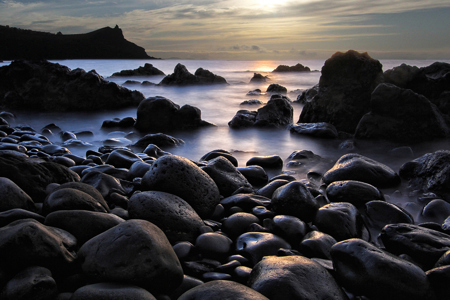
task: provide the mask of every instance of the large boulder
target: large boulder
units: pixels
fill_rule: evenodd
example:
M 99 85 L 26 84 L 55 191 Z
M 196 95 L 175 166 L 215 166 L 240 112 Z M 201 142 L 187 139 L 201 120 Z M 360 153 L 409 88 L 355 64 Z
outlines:
M 82 269 L 86 275 L 98 282 L 117 282 L 141 286 L 151 292 L 170 292 L 181 284 L 183 277 L 183 272 L 179 260 L 162 230 L 150 222 L 143 220 L 129 220 L 114 227 L 91 239 L 82 246 L 78 253 Z
M 112 73 L 112 77 L 119 76 L 149 76 L 162 75 L 166 75 L 162 71 L 158 69 L 151 64 L 145 62 L 144 66 L 141 66 L 136 69 L 132 70 L 123 70 L 119 72 Z
M 35 205 L 33 201 L 28 194 L 27 194 L 18 186 L 14 182 L 9 179 L 4 177 L 0 177 L 0 212 L 7 211 L 13 209 L 23 209 L 31 211 L 35 211 Z
M 404 164 L 400 168 L 399 173 L 402 178 L 403 179 L 408 181 L 408 187 L 409 191 L 417 193 L 434 193 L 445 200 L 450 201 L 450 150 L 440 150 L 433 153 L 428 153 L 418 158 Z
M 242 284 L 236 282 L 224 280 L 215 280 L 198 286 L 188 290 L 177 299 L 180 300 L 198 300 L 221 299 L 229 299 L 258 300 L 267 300 L 267 298 L 261 294 L 254 290 Z
M 366 53 L 359 53 L 350 49 L 347 53 L 338 52 L 326 61 L 322 69 L 322 74 L 319 83 L 319 88 L 318 93 L 310 102 L 306 102 L 299 119 L 299 123 L 309 123 L 326 122 L 335 126 L 338 131 L 342 131 L 350 133 L 354 132 L 361 117 L 369 111 L 370 95 L 375 88 L 382 80 L 383 76 L 381 63 L 377 60 L 373 59 Z
M 176 66 L 173 73 L 165 77 L 159 84 L 163 86 L 180 86 L 199 85 L 222 84 L 227 84 L 226 80 L 222 77 L 214 74 L 210 71 L 199 68 L 195 73 L 195 75 L 189 72 L 185 66 L 179 63 Z
M 19 61 L 14 61 L 8 66 L 0 67 L 0 105 L 14 109 L 48 111 L 85 111 L 118 109 L 138 105 L 144 98 L 143 94 L 137 91 L 131 91 L 112 82 L 107 81 L 93 70 L 88 72 L 81 69 L 72 70 L 67 67 L 45 61 Z
M 364 115 L 361 119 L 356 129 L 355 137 L 362 139 L 383 139 L 398 142 L 420 142 L 434 139 L 448 137 L 450 130 L 446 124 L 444 118 L 439 111 L 436 106 L 423 96 L 415 93 L 409 89 L 403 89 L 391 84 L 380 84 L 372 93 L 370 105 L 370 112 Z
M 134 127 L 140 131 L 149 132 L 157 132 L 196 128 L 207 125 L 211 125 L 201 119 L 201 110 L 191 105 L 185 105 L 181 107 L 165 97 L 157 96 L 155 97 L 150 97 L 144 100 L 139 104 L 137 112 L 137 118 Z

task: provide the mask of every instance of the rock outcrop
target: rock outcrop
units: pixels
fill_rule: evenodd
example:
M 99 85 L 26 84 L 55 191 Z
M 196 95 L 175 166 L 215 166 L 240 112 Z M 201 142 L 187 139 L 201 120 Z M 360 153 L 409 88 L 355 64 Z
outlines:
M 303 65 L 299 63 L 293 66 L 281 65 L 280 65 L 275 69 L 271 72 L 309 72 L 311 71 L 309 67 Z
M 202 68 L 196 70 L 195 74 L 190 73 L 185 66 L 179 63 L 176 66 L 173 73 L 165 77 L 158 85 L 165 86 L 179 86 L 202 85 L 227 84 L 227 82 L 223 77 L 216 75 L 209 71 Z
M 144 66 L 141 66 L 136 69 L 132 70 L 124 70 L 112 74 L 113 77 L 118 76 L 150 76 L 161 75 L 165 75 L 165 73 L 155 67 L 151 64 L 145 62 Z

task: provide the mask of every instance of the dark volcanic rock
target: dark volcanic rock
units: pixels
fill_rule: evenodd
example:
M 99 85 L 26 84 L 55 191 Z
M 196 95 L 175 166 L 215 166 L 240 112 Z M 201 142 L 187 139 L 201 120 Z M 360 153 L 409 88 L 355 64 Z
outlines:
M 380 299 L 396 299 L 411 300 L 434 299 L 430 293 L 430 284 L 424 271 L 414 264 L 389 253 L 381 250 L 375 246 L 361 239 L 350 239 L 337 243 L 332 247 L 331 252 L 332 257 L 337 279 L 347 289 L 357 295 L 362 295 L 374 300 Z
M 131 146 L 134 148 L 137 148 L 139 152 L 144 151 L 148 146 L 152 144 L 157 146 L 158 147 L 173 147 L 182 145 L 185 142 L 181 139 L 179 139 L 166 134 L 161 133 L 158 133 L 154 134 L 148 134 L 141 138 L 135 143 Z
M 367 202 L 374 200 L 384 200 L 383 194 L 375 187 L 367 183 L 351 180 L 347 180 L 343 181 L 337 181 L 333 182 L 327 187 L 326 192 L 328 199 L 332 202 L 348 202 L 354 205 L 359 208 L 364 207 Z
M 156 68 L 151 64 L 147 63 L 145 63 L 143 67 L 141 66 L 136 69 L 132 70 L 123 70 L 119 72 L 113 73 L 112 76 L 147 76 L 162 75 L 166 75 L 162 71 Z
M 0 67 L 0 105 L 11 108 L 22 110 L 61 111 L 109 110 L 133 106 L 137 106 L 144 97 L 139 91 L 131 91 L 112 82 L 107 81 L 93 70 L 88 72 L 81 69 L 71 70 L 67 67 L 45 61 L 14 61 L 8 66 Z
M 345 155 L 338 159 L 334 166 L 324 174 L 323 181 L 325 184 L 329 184 L 335 181 L 348 180 L 353 180 L 365 182 L 379 188 L 384 187 L 394 187 L 400 184 L 400 176 L 392 170 L 392 169 L 385 165 L 362 155 L 354 153 L 350 153 Z
M 165 97 L 155 96 L 157 97 L 151 97 L 144 100 L 139 104 L 137 112 L 137 118 L 134 127 L 140 131 L 149 132 L 157 132 L 177 130 L 197 128 L 203 126 L 210 125 L 212 124 L 206 122 L 201 119 L 201 110 L 191 105 L 185 105 L 181 107 Z
M 307 299 L 311 300 L 328 299 L 343 300 L 347 298 L 331 274 L 323 267 L 317 263 L 303 256 L 289 256 L 283 257 L 269 256 L 264 259 L 253 268 L 248 284 L 253 289 L 273 300 L 300 299 Z
M 0 177 L 0 212 L 7 211 L 13 209 L 23 209 L 31 211 L 35 211 L 35 206 L 33 201 L 28 194 L 27 194 L 18 186 L 14 182 L 9 179 L 4 177 Z
M 323 122 L 318 123 L 298 123 L 289 127 L 291 133 L 299 134 L 302 135 L 306 135 L 321 138 L 327 138 L 334 139 L 338 137 L 338 133 L 335 127 L 329 123 Z
M 185 241 L 194 242 L 197 237 L 200 233 L 201 226 L 204 226 L 203 222 L 191 206 L 185 201 L 179 197 L 169 193 L 154 191 L 147 191 L 134 194 L 130 199 L 128 206 L 129 215 L 130 219 L 143 219 L 151 222 L 164 231 L 169 241 L 173 244 L 180 241 Z
M 318 84 L 314 86 L 302 92 L 302 93 L 298 95 L 296 100 L 294 102 L 302 104 L 306 104 L 307 102 L 311 102 L 316 95 L 318 94 L 319 86 Z
M 254 76 L 251 78 L 250 83 L 257 83 L 266 82 L 268 79 L 268 77 L 258 73 L 254 73 Z
M 156 298 L 146 290 L 140 287 L 132 285 L 119 283 L 98 283 L 84 286 L 76 290 L 71 297 L 70 300 L 156 300 Z
M 364 115 L 361 119 L 355 131 L 355 137 L 362 139 L 383 139 L 398 142 L 420 142 L 434 139 L 447 137 L 450 131 L 437 107 L 426 98 L 408 89 L 403 89 L 391 84 L 380 84 L 372 93 L 370 105 L 370 112 Z
M 164 86 L 178 86 L 199 85 L 222 84 L 227 84 L 226 80 L 222 77 L 214 74 L 207 70 L 200 68 L 196 70 L 195 75 L 189 72 L 185 66 L 179 63 L 176 66 L 173 74 L 168 75 L 158 84 Z
M 254 124 L 256 120 L 257 113 L 256 111 L 242 110 L 238 110 L 236 114 L 228 124 L 229 127 L 235 129 L 250 127 L 254 126 Z
M 144 189 L 160 191 L 170 193 L 176 195 L 186 201 L 198 213 L 201 218 L 207 218 L 211 216 L 220 200 L 220 195 L 219 190 L 216 184 L 209 175 L 192 162 L 185 158 L 173 155 L 167 155 L 159 158 L 153 163 L 151 169 L 146 173 L 142 179 L 142 185 Z
M 266 92 L 269 93 L 275 93 L 286 94 L 287 92 L 287 88 L 278 84 L 270 84 L 267 89 Z
M 369 111 L 370 97 L 372 92 L 375 88 L 382 80 L 382 64 L 377 60 L 373 59 L 366 53 L 361 53 L 351 50 L 345 53 L 338 52 L 326 61 L 322 69 L 322 74 L 319 83 L 319 89 L 318 93 L 311 102 L 307 102 L 304 107 L 300 116 L 299 123 L 309 123 L 326 122 L 334 125 L 338 131 L 342 131 L 350 133 L 354 132 L 361 117 Z
M 140 286 L 152 292 L 170 292 L 181 284 L 183 276 L 182 268 L 169 242 L 163 232 L 153 224 L 144 220 L 129 220 L 114 227 L 91 239 L 82 246 L 78 253 L 83 271 L 95 281 L 104 282 L 112 281 L 131 284 Z
M 241 253 L 246 257 L 248 257 L 253 265 L 257 264 L 264 256 L 275 255 L 277 254 L 280 248 L 287 249 L 291 249 L 291 245 L 282 238 L 278 236 L 271 233 L 263 232 L 246 232 L 238 237 L 236 240 L 236 250 Z
M 303 65 L 299 63 L 293 66 L 281 65 L 280 65 L 275 69 L 271 72 L 309 72 L 311 71 L 309 67 Z
M 450 200 L 450 151 L 446 150 L 440 150 L 433 153 L 428 153 L 412 161 L 408 162 L 401 166 L 399 173 L 402 178 L 403 179 L 408 181 L 408 190 L 417 192 L 426 193 L 431 192 L 448 201 Z
M 201 300 L 220 299 L 224 299 L 261 300 L 269 300 L 266 297 L 254 290 L 242 284 L 236 282 L 224 280 L 215 280 L 198 286 L 190 289 L 179 297 L 178 300 Z

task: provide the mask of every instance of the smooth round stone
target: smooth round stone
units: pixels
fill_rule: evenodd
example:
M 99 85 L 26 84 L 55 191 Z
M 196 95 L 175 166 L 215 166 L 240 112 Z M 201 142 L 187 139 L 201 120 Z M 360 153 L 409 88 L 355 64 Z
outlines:
M 105 163 L 110 164 L 116 167 L 117 168 L 124 168 L 129 169 L 136 161 L 142 162 L 142 160 L 139 156 L 132 152 L 127 150 L 122 149 L 118 149 L 111 152 L 107 159 Z
M 80 288 L 75 291 L 70 299 L 73 300 L 157 300 L 154 296 L 146 290 L 140 287 L 132 285 L 120 283 L 97 283 L 84 286 Z
M 312 258 L 312 257 L 316 258 L 331 259 L 330 253 L 331 247 L 337 242 L 332 236 L 319 231 L 313 230 L 306 234 L 301 242 L 299 247 L 300 251 L 308 257 Z
M 251 189 L 252 187 L 248 181 L 236 168 L 228 159 L 222 156 L 219 156 L 215 158 L 208 161 L 207 165 L 201 168 L 204 171 L 213 179 L 219 189 L 221 195 L 225 197 L 231 196 L 234 192 L 240 188 L 247 188 Z
M 450 236 L 444 233 L 431 229 L 411 224 L 400 223 L 386 225 L 381 232 L 380 237 L 387 250 L 392 253 L 397 254 L 407 254 L 426 268 L 431 268 L 446 251 L 450 250 Z
M 298 181 L 293 181 L 277 189 L 272 196 L 272 209 L 277 214 L 289 215 L 294 216 L 305 222 L 311 222 L 313 219 L 319 207 L 317 203 L 308 188 L 302 183 Z
M 246 166 L 248 166 L 255 165 L 260 166 L 266 169 L 282 169 L 283 165 L 283 161 L 281 157 L 276 155 L 271 155 L 273 156 L 256 156 L 251 158 L 246 162 Z
M 229 254 L 233 241 L 229 238 L 222 234 L 214 232 L 207 232 L 209 233 L 204 233 L 198 236 L 195 243 L 195 247 L 204 255 L 208 257 L 223 256 Z
M 427 277 L 435 293 L 437 299 L 447 299 L 450 294 L 450 287 L 448 283 L 450 280 L 450 266 L 443 266 L 434 268 L 426 272 Z
M 363 225 L 362 217 L 357 209 L 353 204 L 344 202 L 336 202 L 325 205 L 318 210 L 313 223 L 319 230 L 330 235 L 338 241 L 353 238 L 358 238 L 362 237 Z
M 146 173 L 142 179 L 142 187 L 146 190 L 154 190 L 171 193 L 178 196 L 191 205 L 201 218 L 209 218 L 213 213 L 216 206 L 220 201 L 220 193 L 216 184 L 210 176 L 193 163 L 187 159 L 179 156 L 171 155 L 167 155 L 159 158 L 153 163 L 151 169 Z
M 44 200 L 43 207 L 43 213 L 46 215 L 52 212 L 60 210 L 85 210 L 97 212 L 109 212 L 109 208 L 106 208 L 94 198 L 90 195 L 82 191 L 76 189 L 70 188 L 63 188 L 57 190 L 53 192 Z
M 164 151 L 154 144 L 149 144 L 142 152 L 153 158 L 158 158 L 165 155 L 171 155 L 171 153 Z
M 85 159 L 86 158 L 77 155 L 71 154 L 66 154 L 62 156 L 65 157 L 69 158 L 75 162 L 77 166 L 78 165 L 82 164 L 82 163 Z
M 252 214 L 258 217 L 261 221 L 267 218 L 273 218 L 275 215 L 276 214 L 272 211 L 263 206 L 255 206 L 252 210 Z
M 55 156 L 60 156 L 66 154 L 71 153 L 67 148 L 53 144 L 49 144 L 51 145 L 46 145 L 42 147 L 42 151 L 50 155 Z
M 126 194 L 124 189 L 121 184 L 120 180 L 110 175 L 98 172 L 89 172 L 83 176 L 81 180 L 83 184 L 84 183 L 90 185 L 99 191 L 103 198 L 107 198 L 113 190 L 122 194 Z
M 407 211 L 396 205 L 385 201 L 374 200 L 366 203 L 366 214 L 369 218 L 371 225 L 381 229 L 385 226 L 389 224 L 400 223 L 405 223 L 414 224 L 414 219 Z
M 361 181 L 372 185 L 378 188 L 385 188 L 398 186 L 400 183 L 400 177 L 389 167 L 381 163 L 367 157 L 355 153 L 351 153 L 345 155 L 338 159 L 338 160 L 332 168 L 325 173 L 322 180 L 326 185 L 336 181 L 350 180 Z
M 232 276 L 230 274 L 217 272 L 207 272 L 202 275 L 202 279 L 206 282 L 216 280 L 231 280 Z
M 260 223 L 259 218 L 252 214 L 243 212 L 239 212 L 233 214 L 224 220 L 222 226 L 222 230 L 232 238 L 236 237 L 241 234 L 247 231 L 250 224 L 255 223 Z
M 233 261 L 235 260 L 239 262 L 243 265 L 248 265 L 249 261 L 248 259 L 243 256 L 238 254 L 236 254 L 229 256 L 227 259 L 228 262 Z
M 253 269 L 248 282 L 248 286 L 264 295 L 271 300 L 292 299 L 328 299 L 341 300 L 348 299 L 331 274 L 323 267 L 319 264 L 305 257 L 296 255 L 298 256 L 287 256 L 283 257 L 271 256 L 267 257 L 258 263 Z
M 178 300 L 199 300 L 222 299 L 234 299 L 257 300 L 269 300 L 267 298 L 256 291 L 242 284 L 236 282 L 225 280 L 214 280 L 198 286 L 191 289 L 186 292 L 179 297 Z
M 268 183 L 256 191 L 256 194 L 259 195 L 269 198 L 272 198 L 274 192 L 280 187 L 285 185 L 289 183 L 290 181 L 283 179 L 275 179 L 277 180 L 272 180 Z
M 308 229 L 307 225 L 297 217 L 286 215 L 277 215 L 271 220 L 269 219 L 264 221 L 264 226 L 270 230 L 273 233 L 283 238 L 291 245 L 296 249 L 305 235 Z
M 236 158 L 229 152 L 225 150 L 221 149 L 217 149 L 209 152 L 200 158 L 200 161 L 209 161 L 216 158 L 220 156 L 225 158 L 231 162 L 237 169 L 238 165 L 238 162 Z
M 178 299 L 181 295 L 187 291 L 200 285 L 204 284 L 204 282 L 199 279 L 186 275 L 184 275 L 182 284 L 176 289 L 168 295 L 171 299 Z
M 60 137 L 62 141 L 65 141 L 71 139 L 77 139 L 77 135 L 76 137 L 75 133 L 67 131 L 61 131 L 59 134 Z
M 247 283 L 247 282 L 250 277 L 252 270 L 252 268 L 245 266 L 238 266 L 233 270 L 233 274 L 232 275 L 236 278 L 238 282 L 243 283 Z
M 83 192 L 88 194 L 101 204 L 107 210 L 108 206 L 106 202 L 100 192 L 94 187 L 88 184 L 80 182 L 68 182 L 66 183 L 60 184 L 59 186 L 55 188 L 52 192 L 62 189 L 67 188 L 75 189 Z
M 45 219 L 45 217 L 34 212 L 18 208 L 9 210 L 1 212 L 0 213 L 0 227 L 1 227 L 5 226 L 14 221 L 24 219 L 33 219 L 41 223 L 44 223 Z
M 265 170 L 260 166 L 246 166 L 248 167 L 243 167 L 237 168 L 238 171 L 245 177 L 246 177 L 250 184 L 251 184 L 256 187 L 264 186 L 268 181 L 268 176 Z
M 57 157 L 53 157 L 52 160 L 54 162 L 60 164 L 69 168 L 74 166 L 77 164 L 73 160 L 67 157 L 59 156 L 55 156 Z
M 116 216 L 116 215 L 105 213 L 95 212 L 84 210 L 60 210 L 48 214 L 45 219 L 45 225 L 63 229 L 74 235 L 77 239 L 78 245 L 80 246 L 90 239 L 107 230 L 126 221 Z
M 43 267 L 33 266 L 20 271 L 5 285 L 0 295 L 4 299 L 31 299 L 40 300 L 53 299 L 57 293 L 57 286 L 55 281 L 52 277 L 51 271 Z
M 326 190 L 326 194 L 330 202 L 347 202 L 351 203 L 357 207 L 357 208 L 364 207 L 365 203 L 374 200 L 384 200 L 384 196 L 377 188 L 370 184 L 363 182 L 352 180 L 347 180 L 343 181 L 337 181 L 333 182 L 327 186 Z
M 116 226 L 89 240 L 81 247 L 78 253 L 83 272 L 95 281 L 112 281 L 131 284 L 140 286 L 152 292 L 165 293 L 170 292 L 181 284 L 183 277 L 183 271 L 176 255 L 165 235 L 156 225 L 144 220 L 130 220 Z
M 235 194 L 220 201 L 220 204 L 224 206 L 226 210 L 235 206 L 239 207 L 245 211 L 251 211 L 252 208 L 256 206 L 262 206 L 266 207 L 270 205 L 271 199 L 263 196 L 252 194 Z
M 228 261 L 230 262 L 221 265 L 216 268 L 216 271 L 225 273 L 229 274 L 233 272 L 235 268 L 236 268 L 242 265 L 241 264 L 238 260 L 234 260 L 232 261 Z
M 338 138 L 338 132 L 336 128 L 331 124 L 324 122 L 319 122 L 315 123 L 298 123 L 289 127 L 290 132 L 302 135 L 312 136 L 314 137 L 328 139 L 334 139 Z
M 147 191 L 134 194 L 130 199 L 128 205 L 128 210 L 130 219 L 143 219 L 151 222 L 163 230 L 171 243 L 182 241 L 194 242 L 197 237 L 200 233 L 200 229 L 204 224 L 202 220 L 195 211 L 186 201 L 175 195 L 163 192 L 153 191 Z
M 150 170 L 152 164 L 145 162 L 143 162 L 137 161 L 133 163 L 129 169 L 129 178 L 143 177 L 144 176 L 146 172 Z
M 350 239 L 338 243 L 333 246 L 331 250 L 331 254 L 336 275 L 337 280 L 347 289 L 357 295 L 363 295 L 371 299 L 429 299 L 430 291 L 430 284 L 424 271 L 414 264 L 382 250 L 371 244 L 361 239 Z
M 254 265 L 260 261 L 264 256 L 272 255 L 276 255 L 280 248 L 290 249 L 291 245 L 282 238 L 271 233 L 261 232 L 248 232 L 239 236 L 236 240 L 236 250 L 240 253 L 249 258 L 252 264 Z
M 183 260 L 188 257 L 192 252 L 194 250 L 194 246 L 192 243 L 185 241 L 181 242 L 179 242 L 174 245 L 173 248 L 179 260 Z
M 7 211 L 13 209 L 18 209 L 18 208 L 31 211 L 35 211 L 35 206 L 34 202 L 28 194 L 24 191 L 14 182 L 8 178 L 4 177 L 0 177 L 0 212 Z
M 435 199 L 431 201 L 423 208 L 423 209 L 421 213 L 422 221 L 429 221 L 439 223 L 443 223 L 446 219 L 446 218 L 450 216 L 450 203 L 447 202 L 441 199 Z

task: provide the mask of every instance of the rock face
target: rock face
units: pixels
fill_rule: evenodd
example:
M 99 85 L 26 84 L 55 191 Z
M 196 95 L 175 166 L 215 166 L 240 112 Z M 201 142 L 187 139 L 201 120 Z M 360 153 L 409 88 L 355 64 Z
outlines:
M 309 67 L 303 65 L 299 63 L 293 66 L 281 65 L 280 65 L 275 69 L 271 72 L 309 72 L 311 71 Z
M 311 101 L 306 103 L 300 116 L 299 123 L 307 123 L 326 122 L 334 125 L 338 131 L 342 131 L 350 133 L 354 132 L 361 117 L 369 111 L 370 95 L 375 88 L 382 80 L 382 64 L 377 60 L 373 59 L 366 53 L 360 53 L 351 50 L 345 53 L 338 52 L 326 61 L 322 69 L 322 74 L 319 83 L 319 89 L 318 93 Z
M 139 104 L 137 112 L 137 118 L 134 127 L 140 131 L 147 132 L 157 132 L 177 130 L 197 128 L 202 126 L 213 125 L 201 119 L 201 111 L 196 107 L 189 105 L 185 105 L 181 107 L 165 97 L 157 96 L 155 97 L 151 97 L 144 100 Z
M 64 35 L 60 33 L 56 34 L 26 30 L 4 26 L 0 26 L 0 45 L 8 45 L 8 47 L 0 47 L 0 59 L 8 60 L 21 59 L 146 59 L 153 58 L 146 54 L 145 49 L 125 39 L 121 29 L 116 24 L 115 28 L 105 27 L 92 32 L 82 34 Z
M 409 89 L 403 89 L 391 84 L 379 84 L 372 94 L 370 104 L 370 112 L 364 115 L 359 122 L 355 134 L 355 138 L 366 139 L 380 139 L 389 140 L 397 142 L 416 142 L 430 140 L 447 137 L 450 131 L 437 107 L 433 104 L 424 96 L 415 93 Z
M 179 63 L 176 66 L 173 74 L 168 75 L 158 84 L 164 86 L 179 86 L 200 85 L 223 84 L 227 84 L 226 80 L 222 77 L 214 74 L 207 70 L 200 68 L 196 70 L 195 74 L 190 73 L 185 66 Z
M 14 61 L 8 66 L 0 67 L 0 105 L 13 109 L 26 110 L 53 111 L 66 111 L 105 110 L 116 109 L 133 106 L 137 106 L 144 97 L 139 91 L 131 91 L 112 82 L 107 81 L 93 70 L 88 72 L 81 69 L 71 70 L 67 67 L 45 61 L 21 61 Z
M 141 66 L 136 69 L 132 70 L 123 70 L 119 72 L 113 73 L 112 76 L 149 76 L 162 75 L 166 75 L 162 71 L 158 69 L 151 64 L 145 62 L 144 66 Z

